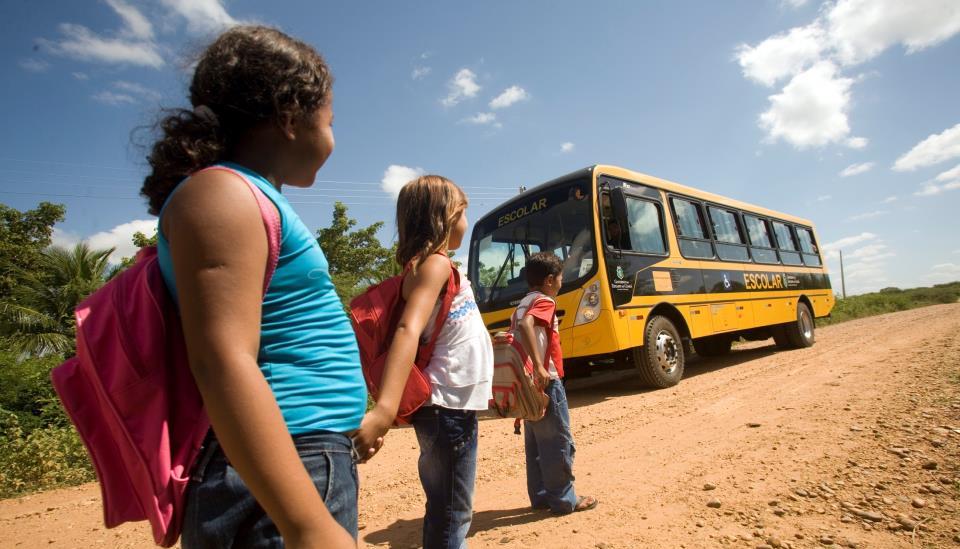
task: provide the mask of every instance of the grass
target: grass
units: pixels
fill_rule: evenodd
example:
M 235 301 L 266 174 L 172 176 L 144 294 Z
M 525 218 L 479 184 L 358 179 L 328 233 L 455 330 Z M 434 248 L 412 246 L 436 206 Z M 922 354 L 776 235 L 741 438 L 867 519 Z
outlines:
M 860 318 L 937 304 L 956 303 L 960 298 L 960 281 L 928 287 L 905 289 L 892 287 L 883 289 L 877 292 L 853 296 L 843 299 L 838 299 L 830 317 L 817 320 L 818 327 Z

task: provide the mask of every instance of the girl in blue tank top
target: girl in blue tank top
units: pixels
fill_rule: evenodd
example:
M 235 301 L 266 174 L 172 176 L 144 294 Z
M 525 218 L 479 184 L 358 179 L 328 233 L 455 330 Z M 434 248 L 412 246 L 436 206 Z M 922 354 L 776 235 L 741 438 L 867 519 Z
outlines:
M 349 436 L 360 426 L 367 398 L 355 338 L 330 277 L 326 258 L 313 236 L 279 190 L 284 184 L 308 188 L 333 148 L 331 75 L 323 59 L 313 48 L 272 28 L 240 25 L 225 32 L 207 48 L 196 67 L 190 89 L 191 110 L 176 110 L 159 123 L 162 133 L 148 157 L 152 170 L 141 188 L 153 214 L 159 215 L 158 253 L 162 274 L 180 310 L 191 367 L 214 430 L 188 488 L 182 540 L 183 548 L 232 546 L 236 542 L 259 547 L 356 547 L 357 528 L 357 459 Z M 279 258 L 268 288 L 263 292 L 268 246 L 257 200 L 241 178 L 247 179 L 272 202 L 281 223 Z M 382 438 L 362 457 L 369 458 L 382 446 Z M 218 164 L 226 169 L 198 171 Z

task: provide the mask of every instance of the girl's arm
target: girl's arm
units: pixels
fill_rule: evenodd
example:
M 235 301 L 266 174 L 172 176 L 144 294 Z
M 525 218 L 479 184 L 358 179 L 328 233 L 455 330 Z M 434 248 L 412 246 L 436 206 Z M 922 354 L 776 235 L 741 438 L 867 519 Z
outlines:
M 545 388 L 549 380 L 549 374 L 544 363 L 543 351 L 537 349 L 535 328 L 537 319 L 532 315 L 525 315 L 518 323 L 518 327 L 521 337 L 520 343 L 531 360 L 534 368 L 534 375 Z
M 183 183 L 164 214 L 163 229 L 171 248 L 183 327 L 192 371 L 219 443 L 251 492 L 277 526 L 289 547 L 356 547 L 356 542 L 330 515 L 300 459 L 273 394 L 257 364 L 259 344 L 263 282 L 267 258 L 267 239 L 258 206 L 248 187 L 228 172 L 204 172 Z
M 378 447 L 377 439 L 384 436 L 395 420 L 401 397 L 419 348 L 419 340 L 439 297 L 441 289 L 447 285 L 451 270 L 450 260 L 434 253 L 404 283 L 406 304 L 387 354 L 379 399 L 374 408 L 366 414 L 360 428 L 354 436 L 354 442 L 360 456 L 371 457 Z

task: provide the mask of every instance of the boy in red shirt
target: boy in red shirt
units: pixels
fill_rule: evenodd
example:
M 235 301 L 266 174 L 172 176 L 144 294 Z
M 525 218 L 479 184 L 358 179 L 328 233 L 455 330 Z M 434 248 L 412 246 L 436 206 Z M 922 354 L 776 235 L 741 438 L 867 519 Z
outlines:
M 524 421 L 524 428 L 528 494 L 533 508 L 550 509 L 553 513 L 562 514 L 593 509 L 599 503 L 595 497 L 575 495 L 573 465 L 575 448 L 570 430 L 569 412 L 563 382 L 562 350 L 560 346 L 555 298 L 561 289 L 563 265 L 559 258 L 551 252 L 541 252 L 528 257 L 525 266 L 526 278 L 530 291 L 521 301 L 512 317 L 514 332 L 533 364 L 534 375 L 545 389 L 550 401 L 544 417 L 537 421 Z

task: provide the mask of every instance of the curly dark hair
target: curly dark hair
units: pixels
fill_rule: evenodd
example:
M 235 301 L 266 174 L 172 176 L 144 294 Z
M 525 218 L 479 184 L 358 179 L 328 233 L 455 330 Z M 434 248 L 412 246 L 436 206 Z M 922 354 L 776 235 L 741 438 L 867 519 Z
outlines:
M 157 215 L 175 186 L 186 177 L 197 170 L 227 157 L 240 138 L 247 131 L 264 122 L 289 117 L 294 118 L 311 114 L 329 101 L 333 78 L 323 58 L 314 48 L 275 29 L 262 26 L 237 26 L 221 34 L 203 53 L 196 67 L 190 87 L 190 102 L 194 109 L 169 109 L 157 125 L 160 134 L 147 159 L 153 171 L 144 179 L 141 194 L 148 199 L 150 214 Z

